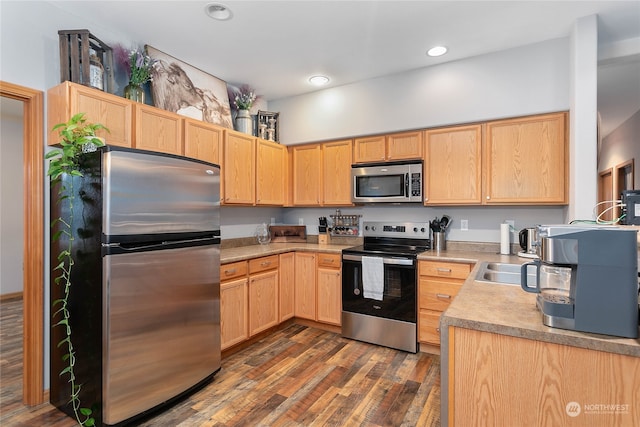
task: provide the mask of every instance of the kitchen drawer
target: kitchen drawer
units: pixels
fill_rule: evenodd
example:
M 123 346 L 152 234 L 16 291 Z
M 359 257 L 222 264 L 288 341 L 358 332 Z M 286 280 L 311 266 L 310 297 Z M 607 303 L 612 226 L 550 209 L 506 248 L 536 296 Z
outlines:
M 220 277 L 221 281 L 231 280 L 232 279 L 245 276 L 247 275 L 247 261 L 241 261 L 239 262 L 225 264 L 220 266 Z
M 424 310 L 421 309 L 419 313 L 419 341 L 440 346 L 440 317 L 442 313 L 440 311 Z
M 447 308 L 462 286 L 460 279 L 449 279 L 429 278 L 421 277 L 419 281 L 419 307 L 422 309 L 426 309 L 443 311 Z
M 329 268 L 335 268 L 337 269 L 341 267 L 341 254 L 325 253 L 318 253 L 318 267 Z
M 273 269 L 278 268 L 279 263 L 279 259 L 278 255 L 273 255 L 271 256 L 263 257 L 249 260 L 249 273 L 253 274 Z
M 448 278 L 467 279 L 473 265 L 465 263 L 437 262 L 439 261 L 419 261 L 419 272 L 420 276 L 446 277 Z

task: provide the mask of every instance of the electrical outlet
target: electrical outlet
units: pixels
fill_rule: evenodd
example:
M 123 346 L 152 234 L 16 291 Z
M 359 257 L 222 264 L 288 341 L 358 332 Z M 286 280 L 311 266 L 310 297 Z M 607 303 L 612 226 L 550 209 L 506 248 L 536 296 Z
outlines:
M 275 219 L 276 218 L 272 217 L 270 219 L 270 224 L 274 225 L 275 223 Z
M 298 224 L 300 225 L 304 225 L 304 220 L 303 218 L 299 218 L 298 220 Z
M 510 220 L 505 220 L 505 224 L 506 223 L 510 225 L 510 231 L 515 231 L 515 220 L 512 220 L 508 219 Z
M 460 221 L 460 227 L 461 231 L 468 231 L 468 220 L 464 219 Z

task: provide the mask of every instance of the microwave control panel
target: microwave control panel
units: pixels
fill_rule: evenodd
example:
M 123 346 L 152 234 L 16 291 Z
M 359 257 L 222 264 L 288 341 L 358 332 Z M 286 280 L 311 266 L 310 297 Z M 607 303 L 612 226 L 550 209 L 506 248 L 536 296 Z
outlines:
M 421 173 L 412 173 L 411 176 L 411 196 L 417 196 L 417 197 L 421 196 L 421 190 L 422 186 L 421 181 Z

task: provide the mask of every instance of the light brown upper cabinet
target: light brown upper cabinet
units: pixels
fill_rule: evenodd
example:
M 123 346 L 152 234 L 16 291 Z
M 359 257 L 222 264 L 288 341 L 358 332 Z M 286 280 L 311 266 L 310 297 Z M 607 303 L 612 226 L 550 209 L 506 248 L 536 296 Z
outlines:
M 136 119 L 135 136 L 135 148 L 148 150 L 177 155 L 182 155 L 184 151 L 182 136 L 183 132 L 183 119 L 179 116 L 173 113 L 143 104 L 136 103 L 134 112 Z
M 286 146 L 258 138 L 256 150 L 256 205 L 279 205 L 281 206 L 285 204 L 285 194 L 287 173 L 287 151 Z
M 406 132 L 358 138 L 354 139 L 354 163 L 380 162 L 387 161 L 396 161 L 422 158 L 422 131 Z
M 322 171 L 323 175 L 322 190 L 322 204 L 326 206 L 334 205 L 341 206 L 352 205 L 351 194 L 351 186 L 352 140 L 342 140 L 340 141 L 327 142 L 322 144 Z
M 383 134 L 378 136 L 356 138 L 354 139 L 353 156 L 354 163 L 381 162 L 386 160 L 386 153 L 385 138 Z
M 201 121 L 188 118 L 184 118 L 184 155 L 193 158 L 220 165 L 223 139 L 223 128 Z
M 293 194 L 293 205 L 303 205 L 320 206 L 321 177 L 321 148 L 320 144 L 313 144 L 310 145 L 291 146 L 292 164 Z
M 249 135 L 235 131 L 229 130 L 225 130 L 222 173 L 222 187 L 224 204 L 236 204 L 253 205 L 255 201 L 255 181 L 256 159 L 255 153 L 256 139 Z
M 65 123 L 74 115 L 78 113 L 85 113 L 85 117 L 89 123 L 99 123 L 108 128 L 109 132 L 102 130 L 97 132 L 97 136 L 103 137 L 107 145 L 127 147 L 132 147 L 133 143 L 133 103 L 126 99 L 75 83 L 65 82 L 47 90 L 47 117 L 49 129 L 59 123 Z M 58 130 L 49 132 L 48 145 L 57 145 L 60 141 Z
M 482 203 L 481 170 L 482 129 L 481 125 L 473 125 L 442 128 L 425 131 L 424 198 L 424 205 L 466 205 Z
M 567 114 L 563 112 L 487 122 L 484 146 L 484 203 L 499 205 L 530 204 L 567 204 L 568 170 Z
M 422 131 L 413 131 L 411 132 L 407 132 L 391 134 L 386 136 L 387 156 L 387 161 L 394 161 L 416 159 L 421 159 L 423 155 Z

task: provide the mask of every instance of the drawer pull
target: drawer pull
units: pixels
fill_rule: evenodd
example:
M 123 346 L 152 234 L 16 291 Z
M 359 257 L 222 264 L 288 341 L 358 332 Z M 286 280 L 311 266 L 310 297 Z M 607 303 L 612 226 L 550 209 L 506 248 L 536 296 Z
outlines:
M 436 296 L 437 298 L 442 299 L 451 299 L 451 295 L 437 293 Z
M 445 268 L 439 267 L 441 268 L 437 268 L 437 271 L 441 273 L 450 273 L 453 271 L 449 268 Z
M 324 257 L 323 262 L 333 263 L 334 261 L 334 259 L 325 258 Z
M 265 267 L 270 265 L 271 263 L 271 261 L 265 261 L 261 263 L 261 266 Z
M 225 270 L 225 275 L 231 275 L 236 273 L 238 269 L 234 268 L 232 269 Z

